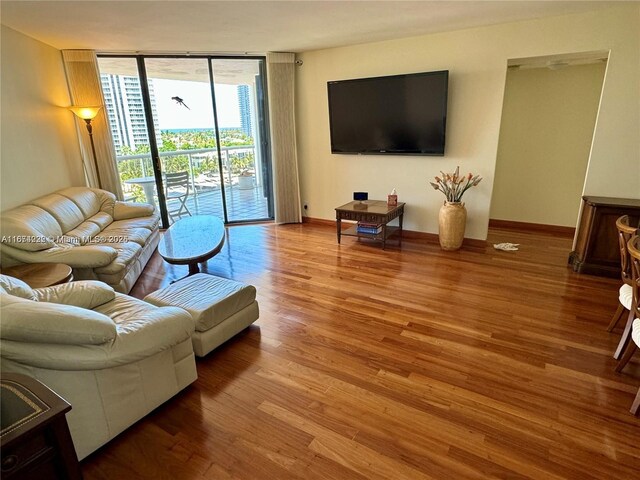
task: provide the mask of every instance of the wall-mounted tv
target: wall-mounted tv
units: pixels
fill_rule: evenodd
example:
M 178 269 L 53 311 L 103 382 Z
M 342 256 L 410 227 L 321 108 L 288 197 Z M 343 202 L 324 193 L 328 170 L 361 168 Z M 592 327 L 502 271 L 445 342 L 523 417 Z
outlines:
M 337 81 L 328 81 L 328 90 L 331 144 L 331 153 L 344 154 L 427 155 L 443 156 L 445 148 L 445 135 L 447 111 L 448 71 L 431 72 Z

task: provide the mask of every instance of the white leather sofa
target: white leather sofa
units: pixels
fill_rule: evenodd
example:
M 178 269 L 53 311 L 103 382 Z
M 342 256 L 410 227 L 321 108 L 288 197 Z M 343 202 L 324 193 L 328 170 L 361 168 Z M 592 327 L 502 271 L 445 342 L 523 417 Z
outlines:
M 3 212 L 0 216 L 0 263 L 5 267 L 23 263 L 63 263 L 72 266 L 75 280 L 101 280 L 123 294 L 129 292 L 159 243 L 159 216 L 152 205 L 116 201 L 114 194 L 102 190 L 83 187 L 71 187 L 39 198 L 16 208 Z
M 32 289 L 23 282 L 0 274 L 0 350 L 2 371 L 21 373 L 38 379 L 68 401 L 73 406 L 67 417 L 72 438 L 78 457 L 82 459 L 193 382 L 197 376 L 191 337 L 194 330 L 194 320 L 186 311 L 175 307 L 156 307 L 126 295 L 116 293 L 107 285 L 94 281 L 82 281 L 41 289 Z

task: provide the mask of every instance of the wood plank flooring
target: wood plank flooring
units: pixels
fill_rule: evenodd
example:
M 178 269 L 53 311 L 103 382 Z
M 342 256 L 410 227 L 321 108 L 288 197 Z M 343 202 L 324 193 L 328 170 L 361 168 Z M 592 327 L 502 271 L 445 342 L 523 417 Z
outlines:
M 255 284 L 262 312 L 258 322 L 198 363 L 199 380 L 82 462 L 85 479 L 487 479 L 640 479 L 640 420 L 627 412 L 640 383 L 640 359 L 634 358 L 622 374 L 615 374 L 612 355 L 621 331 L 606 333 L 606 326 L 617 306 L 618 280 L 575 274 L 566 265 L 571 239 L 493 229 L 488 241 L 521 243 L 519 252 L 475 251 L 442 252 L 438 246 L 416 239 L 405 240 L 401 249 L 390 244 L 385 252 L 373 244 L 346 237 L 338 247 L 333 227 L 309 224 L 282 226 L 246 226 L 229 228 L 223 251 L 207 263 L 208 273 Z M 132 293 L 140 297 L 186 274 L 186 267 L 166 265 L 156 253 Z

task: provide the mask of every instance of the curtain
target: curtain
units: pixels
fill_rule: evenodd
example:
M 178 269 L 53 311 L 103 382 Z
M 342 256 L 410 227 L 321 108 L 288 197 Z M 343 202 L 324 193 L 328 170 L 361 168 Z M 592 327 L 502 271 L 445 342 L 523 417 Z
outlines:
M 295 91 L 295 53 L 267 53 L 267 74 L 272 162 L 274 182 L 274 192 L 275 222 L 280 224 L 287 223 L 298 223 L 302 221 L 301 212 L 297 157 L 294 107 Z
M 90 140 L 87 130 L 85 121 L 76 117 L 76 127 L 80 141 L 82 157 L 88 186 L 104 189 L 115 194 L 118 199 L 123 200 L 122 189 L 116 163 L 116 157 L 103 96 L 96 54 L 91 50 L 63 50 L 62 52 L 72 105 L 87 106 L 99 105 L 104 106 L 92 121 L 93 135 L 96 154 L 95 162 L 92 153 Z M 99 185 L 96 170 L 98 168 L 101 184 Z

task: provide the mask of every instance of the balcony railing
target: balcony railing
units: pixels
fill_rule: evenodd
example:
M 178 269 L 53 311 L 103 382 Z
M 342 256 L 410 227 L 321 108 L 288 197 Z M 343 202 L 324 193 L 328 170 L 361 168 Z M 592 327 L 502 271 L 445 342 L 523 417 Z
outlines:
M 188 171 L 193 193 L 196 197 L 200 192 L 219 188 L 220 178 L 217 158 L 218 152 L 216 147 L 199 149 L 159 152 L 163 172 L 170 173 L 181 171 Z M 243 145 L 241 146 L 228 146 L 220 147 L 225 188 L 232 188 L 242 182 L 240 178 L 242 173 L 253 175 L 252 181 L 255 181 L 254 187 L 262 185 L 261 170 L 254 145 Z M 143 179 L 153 177 L 153 170 L 150 153 L 116 156 L 121 182 L 126 199 L 141 201 L 153 201 L 153 199 L 148 199 L 140 186 L 126 180 Z
M 256 154 L 254 145 L 221 147 L 223 176 L 225 188 L 227 218 L 231 221 L 246 221 L 269 218 L 268 201 L 263 190 L 261 158 Z M 220 192 L 220 179 L 217 148 L 205 148 L 201 149 L 160 152 L 160 159 L 163 172 L 188 171 L 191 185 L 187 202 L 189 211 L 194 215 L 207 214 L 224 218 L 222 198 Z M 135 201 L 145 201 L 155 204 L 156 189 L 150 153 L 117 156 L 119 172 L 126 200 Z M 251 173 L 250 178 L 240 173 Z

